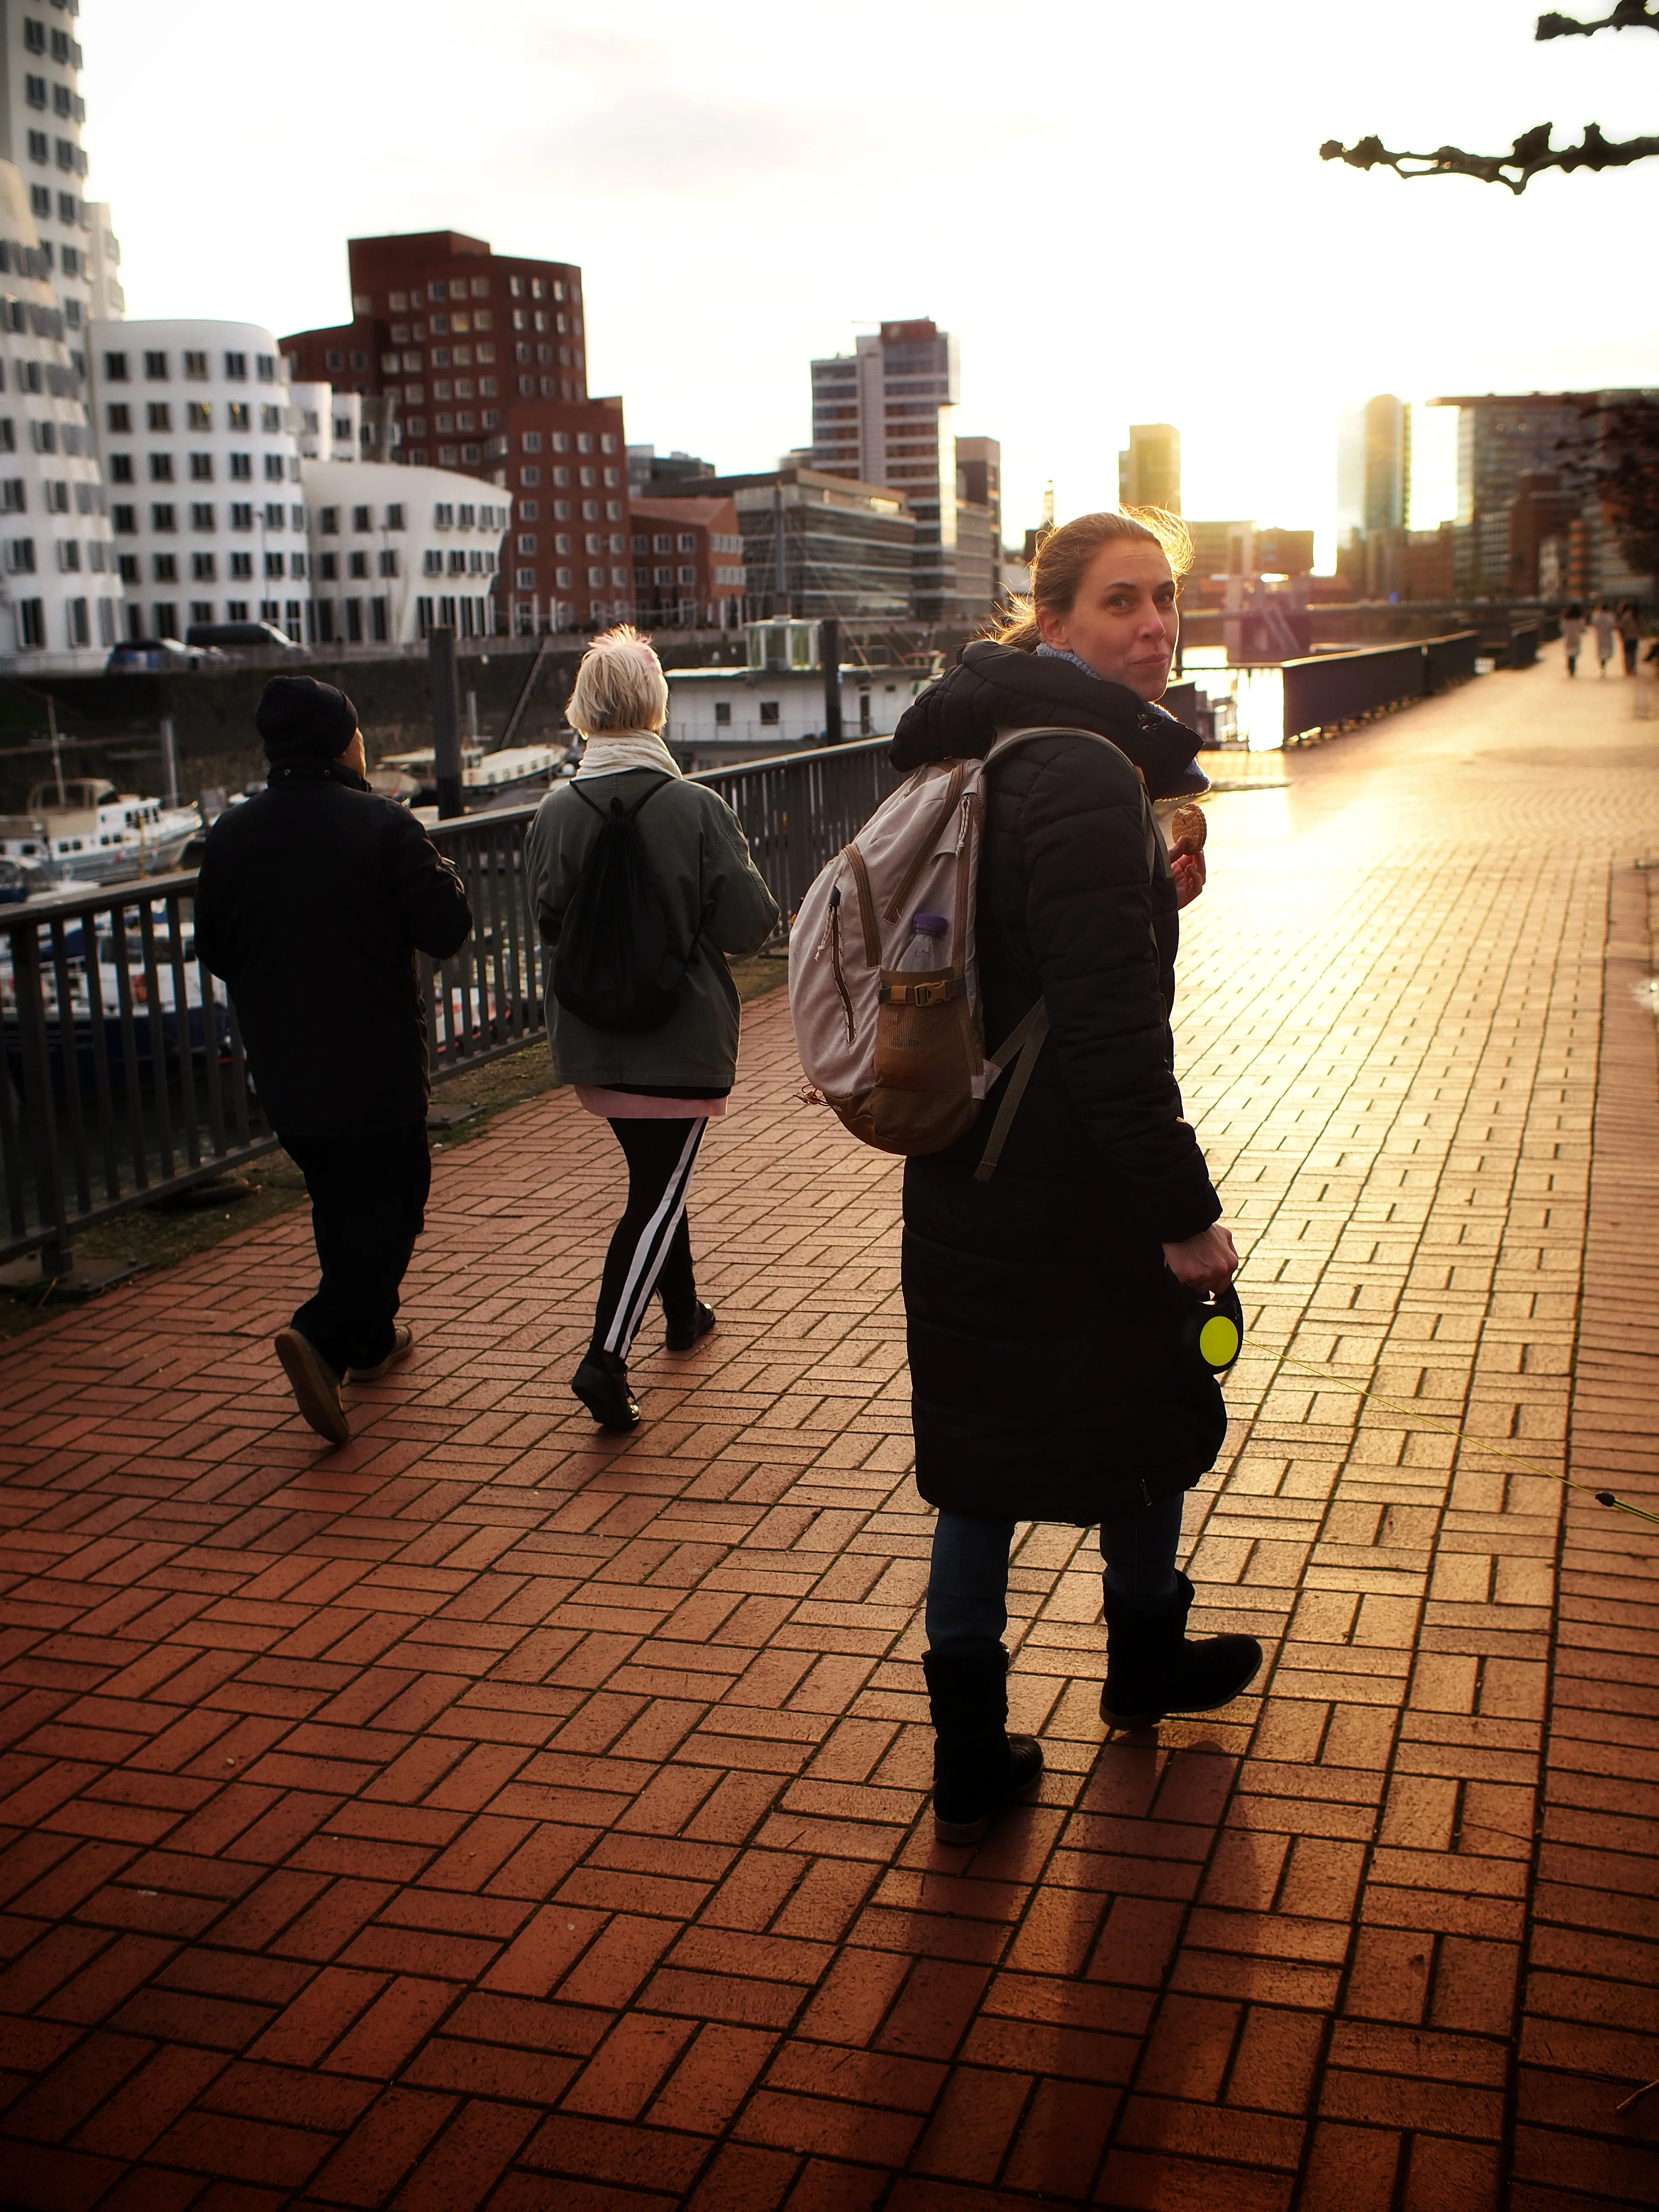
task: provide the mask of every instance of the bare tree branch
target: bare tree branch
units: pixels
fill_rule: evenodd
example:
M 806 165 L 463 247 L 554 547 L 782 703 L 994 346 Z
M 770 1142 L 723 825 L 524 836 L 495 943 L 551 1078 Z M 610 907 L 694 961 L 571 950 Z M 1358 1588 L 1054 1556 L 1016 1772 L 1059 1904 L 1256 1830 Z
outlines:
M 1346 149 L 1337 140 L 1327 141 L 1320 149 L 1322 160 L 1340 160 L 1363 171 L 1387 166 L 1407 179 L 1428 176 L 1467 175 L 1486 183 L 1501 183 L 1519 196 L 1533 177 L 1553 168 L 1567 173 L 1583 167 L 1594 170 L 1626 167 L 1659 155 L 1659 134 L 1618 143 L 1607 140 L 1595 124 L 1587 125 L 1582 143 L 1553 150 L 1551 145 L 1553 125 L 1544 124 L 1519 136 L 1507 155 L 1483 157 L 1449 145 L 1429 153 L 1392 152 L 1373 134 Z
M 1653 12 L 1644 0 L 1620 0 L 1608 16 L 1588 22 L 1552 12 L 1542 15 L 1538 21 L 1534 37 L 1540 41 L 1575 35 L 1592 36 L 1604 29 L 1621 30 L 1629 27 L 1645 27 L 1659 32 L 1659 15 Z

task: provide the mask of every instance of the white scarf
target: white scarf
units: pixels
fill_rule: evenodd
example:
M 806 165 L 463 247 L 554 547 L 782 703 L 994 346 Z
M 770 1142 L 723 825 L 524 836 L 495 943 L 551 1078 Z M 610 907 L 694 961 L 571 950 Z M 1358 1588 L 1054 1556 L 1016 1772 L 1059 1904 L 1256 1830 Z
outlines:
M 659 732 L 634 730 L 597 732 L 587 738 L 575 778 L 580 780 L 646 767 L 678 778 L 682 772 Z

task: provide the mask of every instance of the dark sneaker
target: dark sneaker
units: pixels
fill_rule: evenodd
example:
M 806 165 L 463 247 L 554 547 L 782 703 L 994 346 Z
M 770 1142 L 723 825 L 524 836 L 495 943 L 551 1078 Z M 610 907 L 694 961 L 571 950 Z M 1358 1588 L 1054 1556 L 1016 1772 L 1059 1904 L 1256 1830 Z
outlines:
M 677 1353 L 690 1350 L 714 1328 L 716 1319 L 714 1310 L 700 1301 L 695 1307 L 693 1317 L 689 1325 L 669 1322 L 665 1337 L 665 1349 Z
M 412 1328 L 409 1324 L 399 1322 L 395 1324 L 393 1348 L 380 1361 L 368 1367 L 353 1367 L 348 1370 L 346 1380 L 354 1384 L 371 1383 L 380 1379 L 393 1367 L 407 1358 L 412 1350 Z
M 601 1351 L 590 1351 L 578 1369 L 570 1387 L 601 1427 L 616 1431 L 629 1431 L 640 1425 L 640 1410 L 629 1385 L 626 1364 L 617 1354 Z
M 340 1379 L 310 1340 L 293 1327 L 280 1329 L 274 1340 L 275 1351 L 292 1388 L 300 1413 L 314 1431 L 337 1447 L 350 1440 L 350 1426 L 340 1399 Z

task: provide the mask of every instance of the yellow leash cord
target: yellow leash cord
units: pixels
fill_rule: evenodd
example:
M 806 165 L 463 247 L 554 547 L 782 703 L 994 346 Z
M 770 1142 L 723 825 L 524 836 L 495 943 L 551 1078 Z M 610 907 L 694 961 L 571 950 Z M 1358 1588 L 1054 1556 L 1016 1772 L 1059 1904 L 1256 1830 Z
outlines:
M 1281 1352 L 1280 1363 L 1320 1380 L 1331 1388 L 1356 1395 L 1382 1408 L 1456 1438 L 1474 1450 L 1510 1462 L 1534 1475 L 1562 1484 L 1565 1488 L 1593 1497 L 1599 1504 L 1659 1527 L 1659 1513 L 1630 1503 L 1609 1490 L 1597 1489 L 1479 1438 L 1468 1436 L 1460 1424 L 1449 1423 L 1382 1396 L 1362 1385 Z

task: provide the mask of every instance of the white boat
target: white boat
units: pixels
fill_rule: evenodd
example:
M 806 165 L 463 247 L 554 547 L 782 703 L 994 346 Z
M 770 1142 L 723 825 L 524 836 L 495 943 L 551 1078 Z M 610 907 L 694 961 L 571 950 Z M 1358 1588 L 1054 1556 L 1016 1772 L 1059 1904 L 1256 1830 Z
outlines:
M 175 866 L 185 846 L 204 825 L 198 807 L 168 806 L 161 799 L 120 793 L 105 778 L 71 778 L 59 786 L 39 785 L 31 791 L 25 814 L 0 817 L 0 859 L 16 861 L 46 884 L 61 884 L 66 878 L 99 885 L 165 872 Z
M 567 757 L 563 747 L 544 744 L 507 747 L 488 752 L 479 744 L 467 742 L 462 748 L 463 800 L 469 812 L 520 804 L 540 793 L 563 769 Z M 429 806 L 436 801 L 434 754 L 431 747 L 383 756 L 369 772 L 372 788 L 415 806 Z

